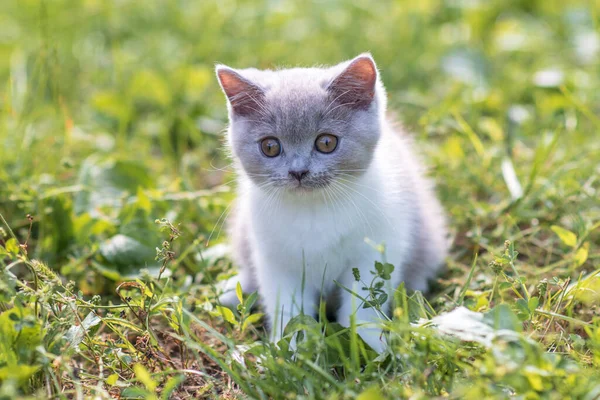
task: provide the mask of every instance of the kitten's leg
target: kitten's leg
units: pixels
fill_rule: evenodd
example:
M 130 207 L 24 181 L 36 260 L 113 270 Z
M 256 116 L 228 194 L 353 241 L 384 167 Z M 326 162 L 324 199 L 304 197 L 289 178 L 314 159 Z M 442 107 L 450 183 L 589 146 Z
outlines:
M 252 293 L 258 289 L 253 273 L 249 265 L 244 268 L 239 268 L 238 274 L 221 283 L 220 287 L 221 287 L 223 294 L 218 298 L 221 305 L 232 308 L 237 306 L 239 303 L 236 293 L 236 287 L 239 282 L 244 293 Z
M 392 293 L 390 281 L 386 281 L 384 288 L 388 295 L 388 299 L 381 307 L 382 312 L 378 312 L 375 308 L 362 308 L 364 303 L 358 296 L 368 300 L 371 300 L 368 290 L 361 289 L 366 285 L 361 282 L 356 282 L 353 275 L 352 271 L 348 270 L 339 279 L 340 284 L 358 295 L 357 296 L 340 287 L 340 307 L 337 314 L 337 318 L 339 323 L 345 326 L 350 326 L 350 320 L 354 317 L 357 327 L 357 332 L 367 344 L 376 351 L 381 353 L 386 345 L 381 326 L 384 316 L 381 314 L 388 309 L 392 297 Z M 371 276 L 370 271 L 374 267 L 363 267 L 358 269 L 363 282 L 370 282 Z
M 292 273 L 288 268 L 282 271 L 280 267 L 269 267 L 263 264 L 260 269 L 257 275 L 259 286 L 259 291 L 268 319 L 271 331 L 271 338 L 274 342 L 278 342 L 283 336 L 283 331 L 291 319 L 302 312 L 309 315 L 313 315 L 317 309 L 317 302 L 318 294 L 315 288 L 307 284 L 303 286 L 302 274 L 298 274 Z

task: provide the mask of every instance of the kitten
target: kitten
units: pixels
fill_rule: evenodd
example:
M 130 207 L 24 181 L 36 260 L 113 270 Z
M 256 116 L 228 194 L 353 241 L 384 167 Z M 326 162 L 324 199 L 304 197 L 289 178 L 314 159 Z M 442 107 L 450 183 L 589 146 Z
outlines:
M 371 54 L 364 54 L 331 68 L 299 68 L 276 70 L 234 69 L 221 65 L 216 66 L 217 77 L 227 98 L 230 122 L 228 140 L 239 177 L 239 194 L 231 228 L 234 261 L 240 272 L 225 284 L 227 291 L 219 301 L 232 307 L 237 301 L 233 290 L 239 281 L 245 293 L 258 290 L 271 326 L 274 341 L 281 339 L 283 329 L 292 317 L 302 312 L 316 315 L 320 297 L 338 297 L 337 322 L 348 326 L 353 313 L 359 326 L 358 333 L 374 350 L 382 351 L 385 345 L 377 312 L 372 308 L 362 308 L 362 301 L 339 285 L 349 289 L 369 300 L 369 295 L 354 278 L 352 269 L 357 267 L 363 280 L 370 283 L 375 261 L 387 261 L 395 266 L 391 279 L 384 288 L 388 294 L 387 309 L 393 297 L 392 292 L 403 280 L 409 289 L 425 291 L 428 282 L 442 266 L 447 250 L 446 230 L 443 212 L 415 154 L 401 132 L 394 131 L 386 119 L 386 95 Z M 385 246 L 384 255 L 375 249 L 366 239 Z

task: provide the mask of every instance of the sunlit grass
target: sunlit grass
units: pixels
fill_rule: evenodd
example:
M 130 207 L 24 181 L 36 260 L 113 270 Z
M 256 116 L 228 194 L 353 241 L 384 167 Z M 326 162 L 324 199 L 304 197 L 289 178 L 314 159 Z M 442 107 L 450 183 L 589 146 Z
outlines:
M 437 1 L 327 2 L 183 1 L 177 2 L 5 0 L 0 6 L 0 365 L 0 396 L 46 398 L 153 398 L 186 397 L 362 399 L 451 397 L 456 398 L 595 398 L 600 395 L 599 244 L 600 218 L 600 63 L 597 2 L 447 2 Z M 437 191 L 449 215 L 454 242 L 447 269 L 427 296 L 398 289 L 393 320 L 385 324 L 390 349 L 380 356 L 369 350 L 351 328 L 304 316 L 288 326 L 288 334 L 303 333 L 296 354 L 288 349 L 288 338 L 277 345 L 267 343 L 254 298 L 246 297 L 240 310 L 221 309 L 216 299 L 216 282 L 234 272 L 227 257 L 225 224 L 233 195 L 234 175 L 222 145 L 227 111 L 213 73 L 214 64 L 264 67 L 336 63 L 371 50 L 386 85 L 391 111 L 411 132 L 437 183 Z M 462 306 L 474 312 L 464 323 L 490 335 L 470 336 L 427 322 Z

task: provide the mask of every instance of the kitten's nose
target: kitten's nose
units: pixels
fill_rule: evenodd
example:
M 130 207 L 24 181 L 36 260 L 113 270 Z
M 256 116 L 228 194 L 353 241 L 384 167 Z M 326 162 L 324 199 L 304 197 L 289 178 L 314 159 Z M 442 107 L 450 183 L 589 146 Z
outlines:
M 291 170 L 290 169 L 289 174 L 300 182 L 308 173 L 310 171 L 306 170 Z

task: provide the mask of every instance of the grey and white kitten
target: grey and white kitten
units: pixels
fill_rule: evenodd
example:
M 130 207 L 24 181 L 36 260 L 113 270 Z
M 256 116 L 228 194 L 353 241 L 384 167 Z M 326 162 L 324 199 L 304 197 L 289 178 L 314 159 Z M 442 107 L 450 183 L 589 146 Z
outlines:
M 302 312 L 316 315 L 320 298 L 337 297 L 337 322 L 348 326 L 353 315 L 359 325 L 358 332 L 373 349 L 381 351 L 384 347 L 379 314 L 372 308 L 362 308 L 362 301 L 338 286 L 343 286 L 369 300 L 369 294 L 354 278 L 352 269 L 357 268 L 364 280 L 370 281 L 375 260 L 392 263 L 395 267 L 390 281 L 384 287 L 391 302 L 393 289 L 403 280 L 408 288 L 423 291 L 442 266 L 447 252 L 446 228 L 442 209 L 418 160 L 402 132 L 394 131 L 386 119 L 386 96 L 373 58 L 367 53 L 330 68 L 299 68 L 276 70 L 234 69 L 221 65 L 216 66 L 217 77 L 228 99 L 229 119 L 228 141 L 238 173 L 239 193 L 231 227 L 233 258 L 240 272 L 224 284 L 227 292 L 219 298 L 224 305 L 234 305 L 237 301 L 233 290 L 239 281 L 245 293 L 258 290 L 271 326 L 272 339 L 279 340 L 289 319 Z M 385 249 L 383 255 L 372 243 L 383 244 Z

